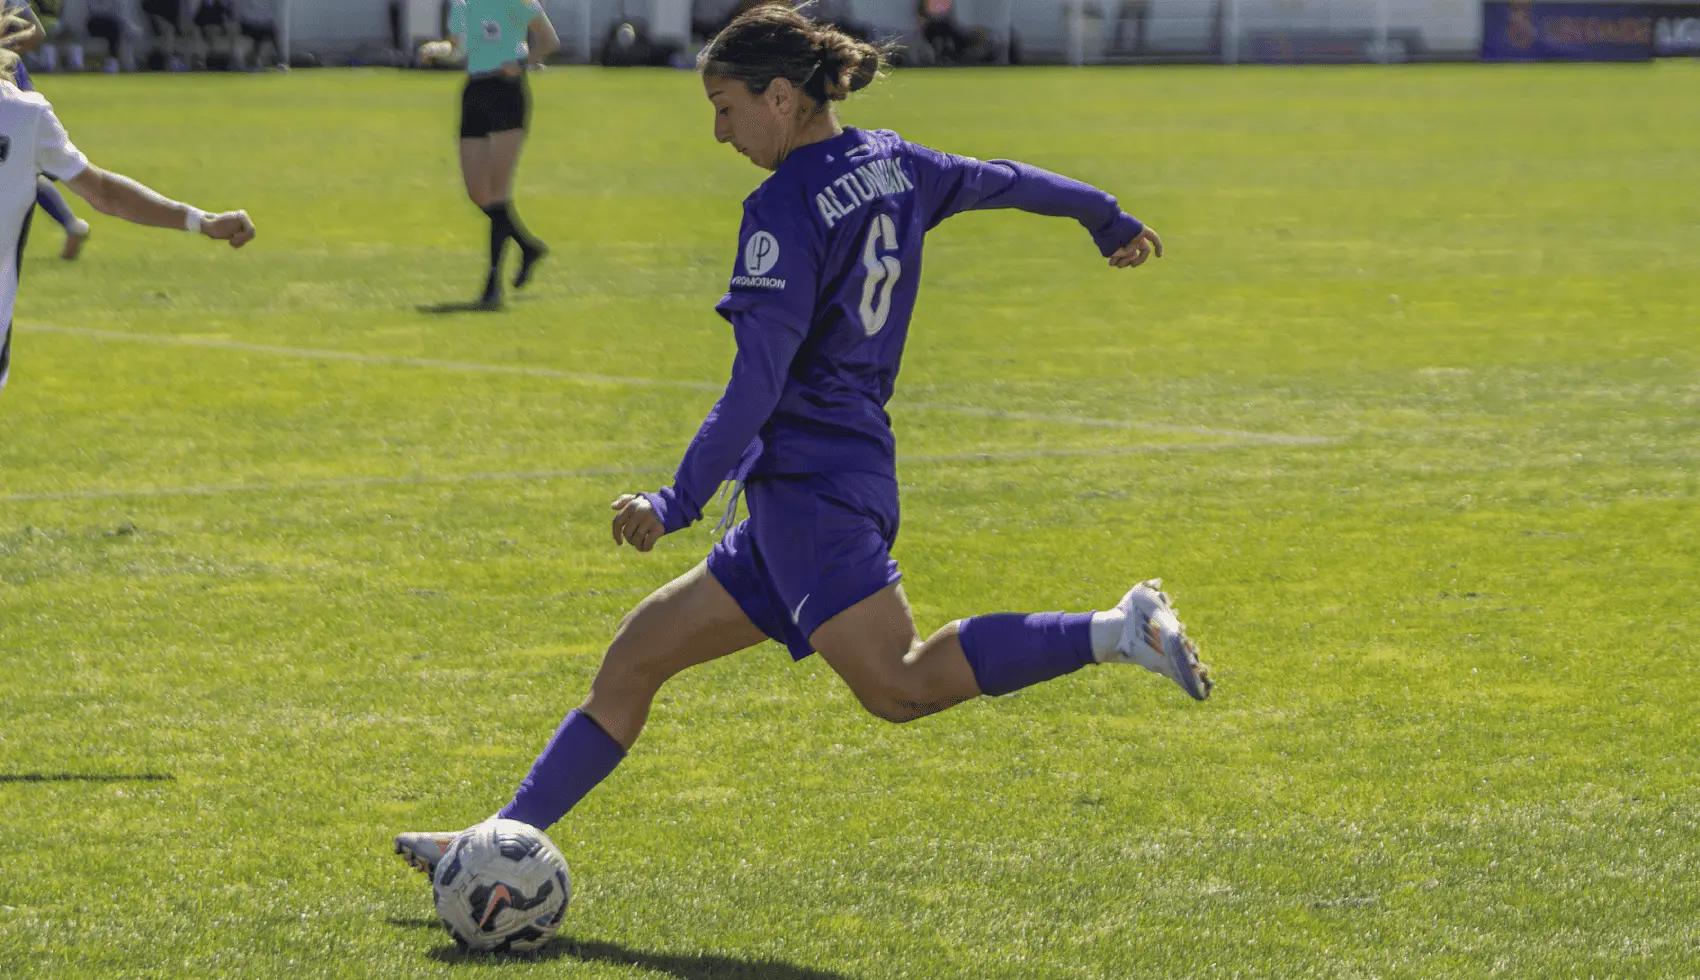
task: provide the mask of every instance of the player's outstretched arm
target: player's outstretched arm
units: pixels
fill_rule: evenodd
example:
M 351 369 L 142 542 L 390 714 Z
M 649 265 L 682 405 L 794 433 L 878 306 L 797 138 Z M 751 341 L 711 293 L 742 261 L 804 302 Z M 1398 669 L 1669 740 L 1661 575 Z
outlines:
M 1116 268 L 1133 268 L 1152 255 L 1161 256 L 1160 240 L 1138 219 L 1123 211 L 1115 197 L 1092 185 L 1020 161 L 1002 160 L 983 161 L 938 151 L 918 144 L 910 144 L 925 198 L 929 203 L 929 228 L 949 217 L 969 210 L 1016 209 L 1038 215 L 1073 218 L 1087 230 L 1100 252 Z
M 196 231 L 215 240 L 228 241 L 233 248 L 240 248 L 256 237 L 255 227 L 245 211 L 232 211 L 214 214 L 167 198 L 131 178 L 90 165 L 76 176 L 65 181 L 65 185 L 78 194 L 99 212 L 140 225 Z

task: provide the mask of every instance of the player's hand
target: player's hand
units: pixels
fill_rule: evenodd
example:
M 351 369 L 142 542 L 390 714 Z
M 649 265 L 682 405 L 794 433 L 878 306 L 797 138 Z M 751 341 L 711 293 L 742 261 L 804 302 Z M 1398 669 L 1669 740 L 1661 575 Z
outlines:
M 1146 227 L 1140 234 L 1110 256 L 1109 265 L 1115 268 L 1135 268 L 1142 264 L 1153 254 L 1160 259 L 1163 254 L 1163 245 L 1161 239 L 1153 228 Z
M 215 240 L 228 241 L 232 248 L 240 248 L 256 237 L 255 226 L 245 211 L 237 210 L 216 215 L 203 221 L 201 227 L 201 233 Z
M 649 552 L 667 531 L 648 500 L 641 495 L 628 493 L 621 495 L 611 503 L 611 507 L 616 513 L 612 520 L 612 532 L 615 545 L 628 543 L 641 552 Z
M 515 78 L 521 76 L 526 70 L 524 64 L 517 60 L 502 63 L 500 67 L 500 72 L 504 77 Z

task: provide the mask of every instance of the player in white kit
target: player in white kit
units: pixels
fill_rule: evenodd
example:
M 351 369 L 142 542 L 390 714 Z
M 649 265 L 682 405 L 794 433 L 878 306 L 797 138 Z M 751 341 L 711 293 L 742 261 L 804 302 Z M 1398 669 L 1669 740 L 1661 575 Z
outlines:
M 11 323 L 19 282 L 19 239 L 25 220 L 35 202 L 38 174 L 53 177 L 87 201 L 96 211 L 137 224 L 168 228 L 180 228 L 241 247 L 254 238 L 256 229 L 244 210 L 214 214 L 168 199 L 128 177 L 93 166 L 75 146 L 47 100 L 38 93 L 21 91 L 15 83 L 16 55 L 0 49 L 0 250 L 0 324 L 0 390 L 8 378 L 11 355 Z

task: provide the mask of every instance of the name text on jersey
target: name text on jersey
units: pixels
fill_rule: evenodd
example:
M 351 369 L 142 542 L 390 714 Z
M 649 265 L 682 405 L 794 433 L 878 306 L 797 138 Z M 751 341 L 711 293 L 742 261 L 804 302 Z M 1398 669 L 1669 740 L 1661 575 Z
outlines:
M 837 179 L 816 195 L 817 207 L 829 229 L 856 209 L 873 200 L 914 190 L 914 185 L 895 159 L 878 159 L 865 164 Z

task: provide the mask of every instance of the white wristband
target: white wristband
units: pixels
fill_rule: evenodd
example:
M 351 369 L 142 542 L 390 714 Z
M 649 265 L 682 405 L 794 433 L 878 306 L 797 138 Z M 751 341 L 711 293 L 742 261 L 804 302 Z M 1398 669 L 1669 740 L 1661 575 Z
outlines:
M 200 232 L 203 222 L 210 218 L 209 214 L 194 207 L 185 205 L 186 210 L 185 217 L 185 230 L 191 233 L 196 233 Z

